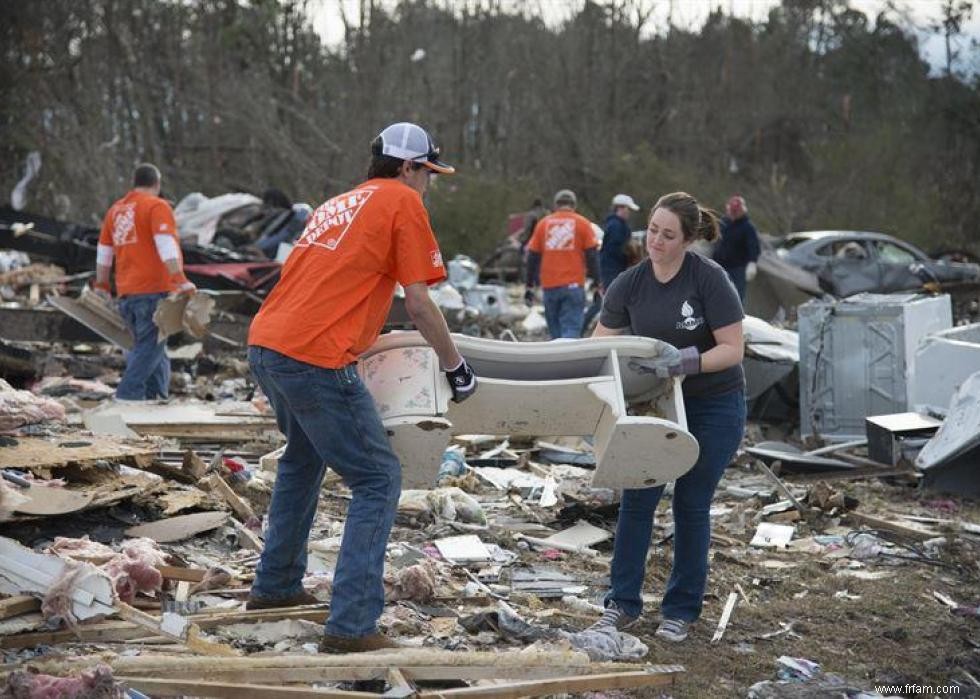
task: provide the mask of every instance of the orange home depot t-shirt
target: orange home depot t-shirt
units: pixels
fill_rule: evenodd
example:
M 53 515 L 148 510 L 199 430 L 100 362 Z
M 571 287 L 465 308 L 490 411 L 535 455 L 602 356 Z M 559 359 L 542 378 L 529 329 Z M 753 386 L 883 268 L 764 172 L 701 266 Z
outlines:
M 167 235 L 173 237 L 180 256 L 180 246 L 173 212 L 169 204 L 161 198 L 133 190 L 112 205 L 105 216 L 99 239 L 99 244 L 113 247 L 117 293 L 121 296 L 154 293 L 167 293 L 176 290 L 176 284 L 159 255 L 154 240 L 154 235 Z
M 528 249 L 541 255 L 540 285 L 545 289 L 576 284 L 584 285 L 586 272 L 584 251 L 598 245 L 591 223 L 584 217 L 572 211 L 558 211 L 541 219 L 536 226 L 528 245 Z
M 262 306 L 250 328 L 248 344 L 268 348 L 307 363 L 326 368 L 339 368 L 353 361 L 376 341 L 390 309 L 395 284 L 436 283 L 446 278 L 441 255 L 419 193 L 398 180 L 381 178 L 367 181 L 355 189 L 327 201 L 313 213 L 282 270 L 281 278 Z

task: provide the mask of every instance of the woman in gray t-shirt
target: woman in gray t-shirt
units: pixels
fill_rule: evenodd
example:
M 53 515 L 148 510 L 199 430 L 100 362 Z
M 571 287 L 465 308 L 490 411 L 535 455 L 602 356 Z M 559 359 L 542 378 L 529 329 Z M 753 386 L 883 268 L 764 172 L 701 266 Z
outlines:
M 742 309 L 738 294 L 721 266 L 689 249 L 696 239 L 712 240 L 718 236 L 718 218 L 688 194 L 681 192 L 662 196 L 649 215 L 646 245 L 650 257 L 620 275 L 607 290 L 595 336 L 627 334 L 651 337 L 671 343 L 680 350 L 679 356 L 664 360 L 656 369 L 663 377 L 684 375 L 683 392 L 688 428 L 700 445 L 700 455 L 694 467 L 675 482 L 672 506 L 675 526 L 673 566 L 661 606 L 663 619 L 656 636 L 673 641 L 685 640 L 689 625 L 700 616 L 707 578 L 710 535 L 709 508 L 716 486 L 740 444 L 744 430 L 746 408 L 744 395 Z M 664 489 L 660 487 L 624 490 L 617 527 L 611 573 L 611 588 L 605 599 L 606 611 L 596 625 L 624 628 L 638 619 L 642 610 L 641 593 L 655 510 Z

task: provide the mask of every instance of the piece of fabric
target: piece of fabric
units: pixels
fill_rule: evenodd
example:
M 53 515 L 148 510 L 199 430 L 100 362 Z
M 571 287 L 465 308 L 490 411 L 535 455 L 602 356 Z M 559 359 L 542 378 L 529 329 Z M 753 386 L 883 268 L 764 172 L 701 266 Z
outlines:
M 110 245 L 97 244 L 96 264 L 100 266 L 111 267 L 113 262 L 114 252 L 113 247 Z
M 401 489 L 401 465 L 392 450 L 373 400 L 352 364 L 338 369 L 328 369 L 301 362 L 269 349 L 252 346 L 247 353 L 253 375 L 273 407 L 279 427 L 288 441 L 277 467 L 276 481 L 268 514 L 268 529 L 251 594 L 257 598 L 281 598 L 300 593 L 307 562 L 307 543 L 327 463 L 352 491 L 334 578 L 326 633 L 353 639 L 374 633 L 384 604 L 383 572 L 385 552 Z
M 396 179 L 373 179 L 342 195 L 333 198 L 316 209 L 283 268 L 281 277 L 251 324 L 248 343 L 275 350 L 287 356 L 323 368 L 340 368 L 356 360 L 378 337 L 389 311 L 396 282 L 404 286 L 420 282 L 432 285 L 446 279 L 446 270 L 419 193 Z
M 720 227 L 720 236 L 713 250 L 712 258 L 727 270 L 739 267 L 744 268 L 748 263 L 757 261 L 761 250 L 757 231 L 747 215 L 736 219 L 726 217 L 722 219 Z
M 584 251 L 598 245 L 591 223 L 584 217 L 572 211 L 558 211 L 545 217 L 538 222 L 526 249 L 542 255 L 540 276 L 541 286 L 546 289 L 574 284 L 585 285 L 586 269 Z
M 695 466 L 674 483 L 672 506 L 674 521 L 673 560 L 670 576 L 661 606 L 663 617 L 693 621 L 700 616 L 708 572 L 708 554 L 710 542 L 710 504 L 720 478 L 734 456 L 744 433 L 746 406 L 744 391 L 736 390 L 722 395 L 697 398 L 685 397 L 685 408 L 689 430 L 699 443 L 701 450 Z M 617 524 L 611 573 L 611 587 L 605 603 L 614 602 L 628 615 L 639 617 L 642 611 L 641 591 L 646 569 L 646 558 L 652 536 L 654 513 L 665 488 L 660 486 L 654 488 L 624 490 Z
M 158 252 L 155 237 L 166 236 L 172 239 L 177 249 L 177 259 L 181 259 L 173 211 L 165 200 L 143 192 L 132 190 L 111 206 L 105 217 L 100 234 L 99 245 L 112 246 L 115 260 L 115 277 L 117 293 L 121 296 L 167 292 L 174 291 L 179 281 L 172 278 Z
M 544 289 L 542 296 L 548 330 L 552 339 L 565 338 L 580 338 L 584 321 L 585 303 L 585 293 L 583 287 L 579 285 L 568 286 Z
M 627 222 L 617 214 L 610 214 L 603 224 L 604 234 L 599 254 L 601 284 L 607 290 L 617 276 L 627 269 L 627 257 L 625 247 L 631 236 L 631 232 Z
M 125 296 L 119 300 L 119 310 L 134 338 L 133 348 L 126 354 L 126 368 L 116 391 L 116 398 L 127 400 L 144 400 L 168 397 L 171 372 L 170 361 L 165 352 L 165 344 L 158 339 L 158 328 L 152 319 L 160 301 L 167 297 L 166 293 L 155 293 Z
M 620 275 L 606 291 L 600 321 L 607 329 L 627 328 L 630 334 L 663 340 L 679 348 L 694 345 L 702 355 L 717 345 L 712 331 L 742 321 L 744 314 L 737 293 L 724 270 L 716 263 L 695 252 L 688 251 L 678 273 L 665 284 L 657 281 L 650 262 L 639 264 Z M 686 397 L 717 395 L 744 388 L 744 373 L 740 364 L 724 370 L 688 377 L 683 384 L 683 392 Z
M 161 261 L 180 260 L 180 249 L 174 236 L 168 235 L 155 234 L 153 237 L 155 246 Z

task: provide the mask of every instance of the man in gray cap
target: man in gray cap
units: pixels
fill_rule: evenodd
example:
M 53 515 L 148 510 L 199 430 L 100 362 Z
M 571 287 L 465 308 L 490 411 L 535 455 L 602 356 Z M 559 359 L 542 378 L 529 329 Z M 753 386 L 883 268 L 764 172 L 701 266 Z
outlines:
M 565 189 L 557 192 L 554 199 L 555 211 L 539 221 L 527 246 L 527 271 L 525 299 L 530 306 L 534 299 L 534 290 L 538 285 L 542 287 L 546 321 L 552 338 L 577 338 L 581 336 L 584 321 L 586 273 L 597 282 L 599 278 L 597 242 L 591 223 L 575 211 L 577 200 L 573 191 Z
M 279 462 L 269 512 L 265 545 L 246 607 L 252 609 L 292 606 L 317 602 L 301 585 L 307 564 L 307 544 L 326 464 L 344 479 L 352 494 L 334 575 L 330 611 L 319 648 L 326 652 L 359 652 L 395 646 L 375 626 L 384 606 L 383 572 L 386 547 L 400 495 L 401 469 L 373 400 L 358 375 L 356 360 L 378 337 L 391 305 L 396 281 L 404 287 L 406 308 L 420 333 L 432 347 L 449 382 L 454 401 L 461 402 L 476 390 L 477 380 L 454 343 L 441 312 L 428 295 L 428 286 L 446 279 L 442 258 L 422 198 L 434 173 L 453 174 L 454 169 L 441 161 L 429 135 L 418 125 L 402 122 L 385 128 L 372 143 L 367 181 L 315 209 L 283 268 L 281 278 L 252 322 L 248 339 L 248 358 L 252 373 L 273 407 L 279 427 L 288 440 Z

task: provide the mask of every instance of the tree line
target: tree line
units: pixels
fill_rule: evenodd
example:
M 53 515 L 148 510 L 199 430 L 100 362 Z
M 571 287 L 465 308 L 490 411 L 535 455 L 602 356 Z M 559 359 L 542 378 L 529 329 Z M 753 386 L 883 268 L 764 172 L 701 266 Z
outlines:
M 978 56 L 977 46 L 948 51 L 946 69 L 932 76 L 910 29 L 892 9 L 870 18 L 841 0 L 785 0 L 758 23 L 715 10 L 699 30 L 651 26 L 653 0 L 584 1 L 559 27 L 545 21 L 533 5 L 506 7 L 494 0 L 362 0 L 357 18 L 340 14 L 344 38 L 339 46 L 326 46 L 314 30 L 309 0 L 12 0 L 1 4 L 0 184 L 5 195 L 21 177 L 28 152 L 40 151 L 44 165 L 31 187 L 27 210 L 83 222 L 95 221 L 125 189 L 133 164 L 147 159 L 162 167 L 166 194 L 176 200 L 190 192 L 261 191 L 271 185 L 314 205 L 363 178 L 370 139 L 388 122 L 411 119 L 428 127 L 460 174 L 439 179 L 429 196 L 433 222 L 447 253 L 486 254 L 500 239 L 506 215 L 567 186 L 578 193 L 582 212 L 600 220 L 613 193 L 625 190 L 646 206 L 666 191 L 686 189 L 717 208 L 734 191 L 745 196 L 759 228 L 775 233 L 814 228 L 882 230 L 929 247 L 980 245 L 980 79 L 957 70 Z M 946 0 L 946 46 L 954 47 L 970 2 Z

